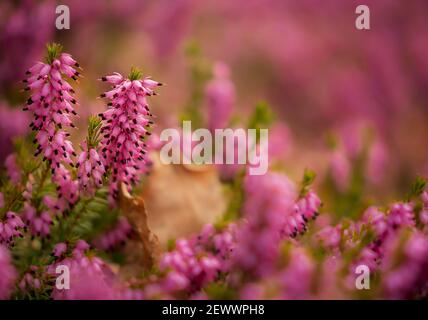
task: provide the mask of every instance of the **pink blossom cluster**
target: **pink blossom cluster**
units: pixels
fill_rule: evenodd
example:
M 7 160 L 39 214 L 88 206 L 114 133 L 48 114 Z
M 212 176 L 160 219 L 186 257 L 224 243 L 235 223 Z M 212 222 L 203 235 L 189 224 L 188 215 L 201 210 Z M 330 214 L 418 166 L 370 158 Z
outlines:
M 2 219 L 0 217 L 0 245 L 13 246 L 15 238 L 19 237 L 23 238 L 23 230 L 25 225 L 19 216 L 15 213 L 9 210 Z
M 72 156 L 76 156 L 71 142 L 68 138 L 70 134 L 63 129 L 66 127 L 75 127 L 70 118 L 71 113 L 76 115 L 73 105 L 77 103 L 73 96 L 74 91 L 70 84 L 65 80 L 64 76 L 71 78 L 76 80 L 80 73 L 74 68 L 79 66 L 76 61 L 68 53 L 60 53 L 60 48 L 56 45 L 52 45 L 48 50 L 48 63 L 38 62 L 27 71 L 28 78 L 24 81 L 26 84 L 26 90 L 31 90 L 31 95 L 24 110 L 30 110 L 33 114 L 33 120 L 29 126 L 36 132 L 36 139 L 33 141 L 38 144 L 36 155 L 42 154 L 44 159 L 49 163 L 53 174 L 53 180 L 58 186 L 60 192 L 60 196 L 68 194 L 67 202 L 73 203 L 78 199 L 74 189 L 70 174 L 64 165 L 68 165 L 73 166 Z
M 263 176 L 255 176 L 247 175 L 244 182 L 245 198 L 243 209 L 245 222 L 237 234 L 237 246 L 235 254 L 236 263 L 240 265 L 242 269 L 258 276 L 269 274 L 275 267 L 275 262 L 278 256 L 278 250 L 281 240 L 286 237 L 294 237 L 306 231 L 308 220 L 315 217 L 321 202 L 314 193 L 310 192 L 303 198 L 295 202 L 298 197 L 295 186 L 286 176 L 275 173 L 269 173 Z
M 40 279 L 40 268 L 37 266 L 34 265 L 30 266 L 29 271 L 24 274 L 19 282 L 18 286 L 21 291 L 23 292 L 27 292 L 34 289 L 39 290 L 42 286 L 42 282 Z
M 33 236 L 44 237 L 48 236 L 50 232 L 50 228 L 53 223 L 51 213 L 47 211 L 38 212 L 38 210 L 28 203 L 24 203 L 24 208 L 22 214 L 22 218 L 25 223 L 29 228 L 30 232 Z
M 144 141 L 145 137 L 151 133 L 147 130 L 152 123 L 150 119 L 152 115 L 149 109 L 147 101 L 147 97 L 155 94 L 154 89 L 162 84 L 147 77 L 142 79 L 140 71 L 132 70 L 129 80 L 117 73 L 102 78 L 102 80 L 107 82 L 112 85 L 112 89 L 100 95 L 110 100 L 108 110 L 100 114 L 103 124 L 101 131 L 103 135 L 100 145 L 105 167 L 111 171 L 110 194 L 112 201 L 118 197 L 119 183 L 123 183 L 129 188 L 139 180 L 139 174 L 144 172 L 146 148 L 147 146 Z
M 331 250 L 332 255 L 340 259 L 343 253 L 349 250 L 354 250 L 360 246 L 362 240 L 366 237 L 371 237 L 372 240 L 361 248 L 355 256 L 349 266 L 349 273 L 345 280 L 345 285 L 352 290 L 356 277 L 355 270 L 357 266 L 364 265 L 368 267 L 371 272 L 385 272 L 391 265 L 395 265 L 387 255 L 392 255 L 391 251 L 398 252 L 397 241 L 401 241 L 403 230 L 411 230 L 413 235 L 417 235 L 415 219 L 414 207 L 412 203 L 397 203 L 392 205 L 386 213 L 381 211 L 375 207 L 369 207 L 363 214 L 360 220 L 353 222 L 347 222 L 347 224 L 339 224 L 335 226 L 328 226 L 319 231 L 315 236 L 325 247 Z M 404 290 L 399 290 L 399 294 L 403 294 Z M 393 243 L 395 245 L 394 249 L 390 249 Z M 408 284 L 412 289 L 412 284 Z M 408 258 L 403 261 L 409 261 Z
M 29 173 L 22 195 L 24 199 L 24 204 L 20 216 L 25 223 L 25 227 L 30 230 L 30 234 L 34 237 L 38 236 L 43 238 L 48 236 L 50 232 L 51 225 L 53 224 L 52 216 L 52 212 L 56 212 L 48 206 L 46 207 L 50 210 L 37 210 L 32 203 L 35 180 L 33 175 Z M 43 204 L 49 203 L 49 196 L 44 196 L 42 200 Z M 52 198 L 52 206 L 57 205 L 58 201 Z
M 217 279 L 220 273 L 228 272 L 231 265 L 230 258 L 233 253 L 233 248 L 235 244 L 235 239 L 234 235 L 236 226 L 233 224 L 228 225 L 224 230 L 216 230 L 210 223 L 203 228 L 200 234 L 191 237 L 187 239 L 180 239 L 176 241 L 174 250 L 165 253 L 162 257 L 159 266 L 161 271 L 165 272 L 165 276 L 145 288 L 145 293 L 147 297 L 165 296 L 168 297 L 180 297 L 180 293 L 185 296 L 196 293 L 207 284 Z
M 425 296 L 428 294 L 428 236 L 419 232 L 414 232 L 409 236 L 404 245 L 404 249 L 400 249 L 403 245 L 399 238 L 391 239 L 386 248 L 384 265 L 384 274 L 383 289 L 385 297 L 389 299 L 411 299 L 412 297 Z M 402 250 L 402 255 L 401 260 L 396 254 Z M 397 263 L 399 258 L 401 262 Z
M 1 272 L 0 283 L 0 300 L 8 299 L 14 289 L 15 281 L 17 277 L 17 273 L 12 263 L 9 251 L 5 247 L 0 244 L 0 268 Z
M 94 246 L 101 250 L 111 250 L 120 245 L 125 244 L 126 240 L 131 236 L 132 232 L 132 227 L 129 222 L 125 217 L 119 217 L 119 218 L 114 228 L 106 232 L 98 237 L 94 240 Z
M 220 262 L 212 255 L 207 254 L 200 257 L 198 257 L 198 253 L 187 240 L 183 239 L 177 241 L 175 250 L 164 255 L 160 263 L 161 270 L 168 271 L 163 283 L 163 288 L 166 292 L 185 291 L 191 293 L 198 290 L 204 285 L 214 280 L 220 269 Z
M 307 192 L 308 193 L 299 199 L 298 199 L 294 206 L 294 209 L 297 215 L 301 217 L 306 224 L 310 219 L 314 219 L 318 216 L 319 212 L 319 208 L 321 207 L 322 203 L 318 196 L 314 191 L 311 190 Z M 297 231 L 306 231 L 307 226 L 301 224 Z
M 95 189 L 101 187 L 103 183 L 103 176 L 105 173 L 105 168 L 101 158 L 96 148 L 88 145 L 87 141 L 82 143 L 82 152 L 79 156 L 76 166 L 78 169 L 78 179 L 80 190 L 86 191 L 90 194 L 94 193 Z
M 315 263 L 307 252 L 303 248 L 296 246 L 290 250 L 289 257 L 289 264 L 283 268 L 279 268 L 278 271 L 274 272 L 259 280 L 254 282 L 250 281 L 244 284 L 240 290 L 240 298 L 245 300 L 250 299 L 283 299 L 287 300 L 302 299 L 311 299 L 315 297 L 311 292 L 312 280 L 315 269 Z
M 62 210 L 66 209 L 70 205 L 68 204 L 73 204 L 77 201 L 79 193 L 79 188 L 77 180 L 73 180 L 72 176 L 69 170 L 62 165 L 60 165 L 58 169 L 55 171 L 55 175 L 53 175 L 52 180 L 57 186 L 58 195 L 58 199 L 56 201 L 56 206 Z
M 74 248 L 70 248 L 66 243 L 60 243 L 55 246 L 53 254 L 56 259 L 51 265 L 47 266 L 46 270 L 47 274 L 57 277 L 56 269 L 59 265 L 68 267 L 70 278 L 70 289 L 60 289 L 55 285 L 51 295 L 52 298 L 58 300 L 83 300 L 87 299 L 94 300 L 110 300 L 115 298 L 117 294 L 113 284 L 113 276 L 112 272 L 106 263 L 98 257 L 86 255 L 90 246 L 83 240 L 79 240 L 75 245 Z

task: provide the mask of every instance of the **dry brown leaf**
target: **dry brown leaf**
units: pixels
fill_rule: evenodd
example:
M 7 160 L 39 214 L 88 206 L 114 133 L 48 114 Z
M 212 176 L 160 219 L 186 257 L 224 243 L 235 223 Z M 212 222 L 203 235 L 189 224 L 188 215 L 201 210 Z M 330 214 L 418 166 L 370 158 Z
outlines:
M 129 266 L 128 271 L 134 274 L 140 270 L 149 270 L 157 264 L 160 254 L 160 250 L 159 241 L 157 237 L 150 229 L 147 222 L 147 214 L 143 198 L 141 196 L 133 198 L 128 192 L 124 184 L 120 185 L 119 202 L 121 210 L 133 226 L 137 236 L 128 241 L 125 251 L 130 253 L 126 255 L 128 258 L 127 265 Z
M 204 224 L 216 222 L 224 212 L 226 208 L 226 201 L 221 184 L 218 177 L 218 174 L 213 165 L 166 165 L 161 163 L 157 152 L 151 155 L 153 162 L 152 172 L 145 182 L 142 197 L 144 198 L 147 210 L 149 227 L 158 237 L 161 244 L 164 248 L 169 239 L 174 239 L 192 234 L 199 231 Z

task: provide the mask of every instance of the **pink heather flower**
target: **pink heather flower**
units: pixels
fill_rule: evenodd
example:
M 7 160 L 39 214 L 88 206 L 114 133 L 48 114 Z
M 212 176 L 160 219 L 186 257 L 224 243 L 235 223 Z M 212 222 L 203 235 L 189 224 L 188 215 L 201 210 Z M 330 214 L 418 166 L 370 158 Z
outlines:
M 388 226 L 394 229 L 401 227 L 415 227 L 415 217 L 413 212 L 413 208 L 412 204 L 408 203 L 397 203 L 392 206 L 389 212 L 387 219 Z
M 110 275 L 106 275 L 103 270 L 106 266 L 99 258 L 93 258 L 84 257 L 79 259 L 67 258 L 55 265 L 64 265 L 69 267 L 70 273 L 70 290 L 54 288 L 51 297 L 55 300 L 110 300 L 115 299 L 116 293 L 110 282 Z
M 362 219 L 363 222 L 371 226 L 375 233 L 377 237 L 381 237 L 384 235 L 388 228 L 387 219 L 386 215 L 382 212 L 378 210 L 379 209 L 373 206 L 367 209 L 364 213 Z
M 294 206 L 295 212 L 302 216 L 303 220 L 306 222 L 311 219 L 315 219 L 319 213 L 318 212 L 322 204 L 321 201 L 314 191 L 309 191 L 306 195 L 298 200 Z
M 339 224 L 338 226 L 332 227 L 333 226 L 328 226 L 320 230 L 316 235 L 317 239 L 325 246 L 332 249 L 337 249 L 339 246 L 341 239 L 341 227 Z
M 160 264 L 160 270 L 166 273 L 163 277 L 156 282 L 149 285 L 145 288 L 146 297 L 154 297 L 158 296 L 167 297 L 173 297 L 183 292 L 190 294 L 190 298 L 196 298 L 200 289 L 207 284 L 215 280 L 220 273 L 230 271 L 230 259 L 235 243 L 235 232 L 236 228 L 235 224 L 231 223 L 224 229 L 217 232 L 211 224 L 205 225 L 200 233 L 187 239 L 181 239 L 177 240 L 175 249 L 163 255 Z
M 423 202 L 424 207 L 427 208 L 428 208 L 428 192 L 426 191 L 424 191 L 421 196 L 421 198 Z
M 61 258 L 68 248 L 64 243 L 57 244 L 54 249 L 53 255 L 57 258 L 55 262 L 47 267 L 46 272 L 55 277 L 57 276 L 56 271 L 57 266 L 64 265 L 68 267 L 70 272 L 70 289 L 58 289 L 55 285 L 51 297 L 56 300 L 109 300 L 117 298 L 117 293 L 114 284 L 114 279 L 113 274 L 108 266 L 104 261 L 97 257 L 90 257 L 85 254 L 89 247 L 85 241 L 79 240 L 76 244 L 71 256 L 63 259 Z
M 80 73 L 74 69 L 79 66 L 76 61 L 67 53 L 60 53 L 61 49 L 59 45 L 54 44 L 48 47 L 48 63 L 39 62 L 32 67 L 27 72 L 28 77 L 24 82 L 27 86 L 24 90 L 31 90 L 31 95 L 27 102 L 27 106 L 23 109 L 33 112 L 34 118 L 30 125 L 33 130 L 37 132 L 34 142 L 38 144 L 36 155 L 42 154 L 44 159 L 50 164 L 53 176 L 52 180 L 58 185 L 59 198 L 63 198 L 70 203 L 74 203 L 77 199 L 77 190 L 69 172 L 64 166 L 65 163 L 73 167 L 73 162 L 70 156 L 76 156 L 72 145 L 68 138 L 69 134 L 62 129 L 66 127 L 75 127 L 70 119 L 70 114 L 76 114 L 72 105 L 77 103 L 73 96 L 74 91 L 70 84 L 65 80 L 64 76 L 71 78 L 76 80 Z
M 18 286 L 21 291 L 25 293 L 26 292 L 33 289 L 40 289 L 42 285 L 40 272 L 40 268 L 37 266 L 32 265 L 29 269 L 30 269 L 28 273 L 27 271 L 23 276 L 19 282 Z
M 102 162 L 102 159 L 94 147 L 88 148 L 88 144 L 86 141 L 82 143 L 82 152 L 79 156 L 76 166 L 78 167 L 78 176 L 79 186 L 81 191 L 86 191 L 90 194 L 94 193 L 96 187 L 101 187 L 103 182 L 102 181 L 103 176 L 105 173 L 105 168 Z
M 11 294 L 14 289 L 14 284 L 17 277 L 17 272 L 12 264 L 9 252 L 6 248 L 0 245 L 0 268 L 1 272 L 0 281 L 0 300 L 4 300 L 9 298 Z
M 280 241 L 283 236 L 295 236 L 303 227 L 306 224 L 301 215 L 297 214 L 293 209 L 297 195 L 294 184 L 284 175 L 271 173 L 261 176 L 255 176 L 247 175 L 244 180 L 245 200 L 243 208 L 245 223 L 237 232 L 237 245 L 234 254 L 234 262 L 244 270 L 252 273 L 258 276 L 268 274 L 273 270 L 278 254 L 278 250 Z
M 236 245 L 236 238 L 237 226 L 231 222 L 222 232 L 218 232 L 213 236 L 212 240 L 215 250 L 216 256 L 220 259 L 221 263 L 221 271 L 226 272 L 230 271 L 231 267 L 231 257 L 233 253 L 234 249 Z
M 48 63 L 39 62 L 32 67 L 27 72 L 28 78 L 24 81 L 27 85 L 26 90 L 31 90 L 31 95 L 24 110 L 28 110 L 32 112 L 34 117 L 30 125 L 31 129 L 36 131 L 36 139 L 33 141 L 38 144 L 36 155 L 42 154 L 44 159 L 50 164 L 54 178 L 54 182 L 59 186 L 59 191 L 65 192 L 61 189 L 68 188 L 71 179 L 67 169 L 62 164 L 74 165 L 71 156 L 76 156 L 71 141 L 68 140 L 69 133 L 62 129 L 66 127 L 74 127 L 69 114 L 76 114 L 72 105 L 77 103 L 73 96 L 74 91 L 69 83 L 65 80 L 65 76 L 76 80 L 80 73 L 74 69 L 79 66 L 76 61 L 67 53 L 60 53 L 61 49 L 59 45 L 54 44 L 48 47 Z M 73 204 L 76 199 L 66 199 Z
M 168 292 L 174 293 L 175 292 L 184 290 L 187 292 L 192 293 L 200 289 L 204 285 L 214 280 L 220 270 L 220 260 L 213 254 L 208 251 L 204 251 L 196 246 L 194 240 L 179 239 L 176 243 L 176 247 L 174 251 L 165 253 L 160 262 L 160 270 L 168 272 L 166 276 L 161 283 L 162 287 Z
M 21 181 L 21 171 L 17 164 L 16 159 L 16 155 L 14 154 L 10 154 L 10 155 L 6 157 L 5 164 L 5 165 L 9 179 L 14 183 L 17 184 Z
M 68 203 L 72 204 L 76 202 L 78 198 L 79 190 L 78 185 L 78 181 L 72 179 L 70 171 L 66 169 L 63 165 L 59 165 L 59 166 L 55 171 L 55 173 L 52 178 L 53 182 L 59 187 L 57 187 L 58 195 L 57 206 L 61 208 L 66 208 Z
M 3 219 L 0 218 L 0 245 L 4 245 L 13 246 L 14 244 L 14 238 L 19 237 L 23 237 L 22 231 L 25 226 L 23 222 L 20 217 L 13 212 L 12 211 L 8 211 Z
M 108 231 L 95 239 L 94 242 L 94 246 L 99 249 L 104 250 L 111 250 L 117 246 L 125 244 L 126 240 L 129 238 L 132 233 L 132 228 L 128 220 L 124 217 L 119 217 L 116 226 L 112 230 Z
M 342 271 L 342 259 L 335 255 L 330 255 L 332 256 L 327 256 L 325 260 L 323 260 L 320 266 L 320 271 L 318 288 L 320 288 L 317 294 L 316 299 L 342 299 L 346 298 L 341 284 L 338 277 Z
M 26 225 L 28 226 L 32 236 L 36 236 L 45 237 L 49 235 L 50 231 L 50 226 L 53 224 L 51 214 L 47 211 L 43 211 L 40 213 L 32 206 L 27 203 L 25 203 L 22 217 Z
M 381 260 L 383 256 L 383 248 L 379 246 L 375 243 L 371 243 L 360 251 L 357 258 L 353 260 L 349 267 L 347 276 L 344 278 L 345 286 L 350 290 L 355 290 L 355 281 L 359 275 L 355 272 L 358 266 L 363 265 L 367 266 L 372 273 L 376 272 L 380 266 Z
M 343 224 L 341 224 L 342 236 L 344 247 L 345 250 L 353 249 L 360 243 L 361 237 L 363 234 L 363 224 L 359 221 L 353 222 L 355 221 L 350 221 L 349 225 Z
M 423 209 L 420 213 L 420 219 L 422 223 L 426 226 L 428 226 L 428 209 Z
M 397 254 L 397 250 L 400 250 L 401 246 L 399 239 L 394 239 L 387 247 L 385 259 L 385 267 L 383 285 L 383 290 L 386 298 L 393 299 L 407 299 L 416 298 L 420 295 L 425 295 L 428 284 L 428 238 L 423 234 L 419 232 L 415 232 L 410 237 L 405 244 L 403 251 L 404 256 L 400 261 L 396 261 Z
M 291 250 L 289 263 L 286 268 L 279 273 L 278 278 L 282 288 L 282 299 L 307 299 L 311 298 L 311 291 L 312 279 L 315 269 L 315 265 L 306 252 L 300 248 L 296 247 Z
M 58 258 L 62 256 L 67 250 L 67 244 L 65 243 L 59 243 L 54 246 L 53 253 L 52 253 L 54 257 Z
M 312 288 L 312 279 L 315 274 L 315 264 L 303 248 L 302 248 L 296 246 L 291 248 L 289 255 L 288 263 L 285 267 L 265 276 L 257 281 L 244 284 L 240 292 L 240 299 L 284 299 L 288 300 L 293 299 L 309 299 L 313 297 Z
M 226 128 L 230 120 L 233 110 L 233 106 L 235 98 L 235 89 L 230 77 L 230 72 L 228 67 L 223 62 L 218 62 L 214 65 L 213 78 L 207 85 L 205 93 L 206 95 L 208 110 L 208 128 L 212 131 L 219 129 Z
M 147 129 L 153 122 L 149 119 L 152 115 L 149 109 L 147 101 L 147 97 L 155 94 L 154 89 L 162 84 L 147 77 L 142 79 L 139 71 L 133 69 L 128 80 L 118 73 L 101 78 L 112 85 L 113 89 L 100 95 L 110 100 L 108 110 L 99 115 L 103 121 L 101 147 L 105 166 L 111 170 L 110 196 L 110 200 L 117 199 L 119 184 L 123 182 L 129 188 L 139 180 L 139 174 L 143 172 L 145 164 L 144 156 L 146 152 L 146 145 L 143 141 L 146 135 L 150 135 Z

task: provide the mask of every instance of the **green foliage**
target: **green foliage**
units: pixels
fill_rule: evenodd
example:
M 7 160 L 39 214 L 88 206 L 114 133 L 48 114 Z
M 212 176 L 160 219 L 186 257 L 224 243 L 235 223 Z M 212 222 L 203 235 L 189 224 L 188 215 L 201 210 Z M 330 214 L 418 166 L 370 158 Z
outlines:
M 175 250 L 176 246 L 176 240 L 174 239 L 168 239 L 167 244 L 167 251 L 169 252 Z
M 32 131 L 27 140 L 23 137 L 14 139 L 14 149 L 16 156 L 17 163 L 19 167 L 22 171 L 22 176 L 25 180 L 29 173 L 35 172 L 42 164 L 41 160 L 33 156 L 35 148 L 31 141 L 35 139 L 35 133 Z
M 136 80 L 140 80 L 142 77 L 142 71 L 136 67 L 132 67 L 128 77 L 131 81 Z
M 357 218 L 364 210 L 367 206 L 367 201 L 365 192 L 367 184 L 366 171 L 369 152 L 372 145 L 371 135 L 367 134 L 362 142 L 364 142 L 361 150 L 355 157 L 349 160 L 351 164 L 351 169 L 349 181 L 347 187 L 343 189 L 336 185 L 333 179 L 331 170 L 324 181 L 323 198 L 328 198 L 332 201 L 327 201 L 331 207 L 327 210 L 334 212 L 337 220 L 342 217 L 353 218 Z M 329 140 L 336 141 L 330 145 L 335 147 L 334 149 L 338 147 L 338 142 L 332 135 Z
M 300 196 L 302 197 L 306 195 L 309 190 L 309 188 L 312 184 L 314 181 L 316 177 L 316 173 L 312 170 L 307 168 L 304 171 L 304 172 L 301 184 Z
M 92 239 L 99 233 L 106 229 L 116 221 L 119 213 L 117 209 L 110 209 L 107 199 L 108 192 L 107 188 L 102 188 L 97 190 L 94 196 L 88 197 L 83 197 L 74 205 L 72 209 L 66 212 L 61 222 L 57 227 L 58 237 L 58 242 L 65 241 L 72 237 L 88 240 Z
M 244 192 L 243 183 L 245 175 L 245 171 L 242 169 L 232 181 L 225 185 L 227 194 L 230 200 L 226 211 L 221 220 L 216 223 L 216 229 L 220 230 L 227 226 L 231 222 L 239 218 L 241 214 L 241 208 L 244 201 Z
M 418 176 L 413 183 L 409 192 L 406 198 L 407 201 L 411 201 L 411 200 L 420 196 L 426 188 L 427 182 L 424 178 Z
M 229 287 L 226 283 L 220 282 L 213 282 L 204 288 L 204 290 L 207 295 L 209 299 L 220 300 L 232 300 L 237 298 L 237 294 L 233 288 Z
M 100 140 L 101 129 L 102 125 L 102 120 L 98 117 L 94 116 L 90 116 L 88 120 L 88 135 L 87 137 L 88 149 L 97 147 Z
M 274 115 L 272 112 L 268 103 L 264 101 L 261 101 L 256 104 L 253 112 L 248 122 L 247 129 L 256 129 L 256 145 L 260 140 L 260 129 L 265 129 L 269 127 L 272 123 L 274 119 Z
M 57 58 L 62 51 L 63 48 L 62 45 L 55 43 L 50 43 L 46 45 L 47 50 L 47 54 L 46 59 L 47 63 L 50 64 Z

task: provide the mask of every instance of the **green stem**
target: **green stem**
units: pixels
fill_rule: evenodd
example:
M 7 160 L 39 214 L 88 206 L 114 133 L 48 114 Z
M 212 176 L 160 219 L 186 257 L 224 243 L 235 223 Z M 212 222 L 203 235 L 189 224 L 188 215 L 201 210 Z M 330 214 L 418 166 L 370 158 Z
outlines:
M 86 198 L 82 200 L 82 206 L 77 213 L 75 213 L 73 217 L 70 217 L 70 219 L 73 218 L 73 220 L 71 220 L 66 231 L 66 234 L 65 239 L 69 238 L 71 237 L 73 233 L 73 229 L 74 229 L 78 221 L 82 214 L 86 209 L 87 205 L 89 204 L 90 200 L 89 198 Z

